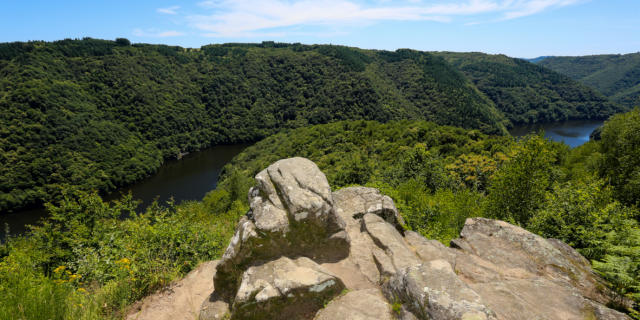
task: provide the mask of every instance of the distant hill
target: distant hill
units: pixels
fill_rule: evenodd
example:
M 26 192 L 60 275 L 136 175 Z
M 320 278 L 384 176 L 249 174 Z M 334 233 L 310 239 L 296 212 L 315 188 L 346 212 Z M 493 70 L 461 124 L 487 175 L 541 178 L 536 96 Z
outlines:
M 466 75 L 475 85 L 482 92 L 492 100 L 500 111 L 514 124 L 561 121 L 569 119 L 604 119 L 615 113 L 622 112 L 624 108 L 608 101 L 606 97 L 594 90 L 564 75 L 523 60 L 502 55 L 491 55 L 480 53 L 464 53 L 440 52 L 435 54 L 440 56 Z
M 550 57 L 537 62 L 540 65 L 566 75 L 598 90 L 608 97 L 613 101 L 628 107 L 640 106 L 640 53 L 632 53 L 634 54 L 616 55 L 599 55 L 572 57 Z
M 132 44 L 126 38 L 113 41 L 86 38 L 82 40 L 0 43 L 0 164 L 0 212 L 54 199 L 71 188 L 108 191 L 143 178 L 157 170 L 164 160 L 185 151 L 193 151 L 217 144 L 255 141 L 284 129 L 343 120 L 377 120 L 420 119 L 477 130 L 491 134 L 505 134 L 508 123 L 525 123 L 587 118 L 604 118 L 618 110 L 601 96 L 565 77 L 522 60 L 476 54 L 436 54 L 405 49 L 389 52 L 328 45 L 308 45 L 275 43 L 210 45 L 195 49 L 158 45 Z

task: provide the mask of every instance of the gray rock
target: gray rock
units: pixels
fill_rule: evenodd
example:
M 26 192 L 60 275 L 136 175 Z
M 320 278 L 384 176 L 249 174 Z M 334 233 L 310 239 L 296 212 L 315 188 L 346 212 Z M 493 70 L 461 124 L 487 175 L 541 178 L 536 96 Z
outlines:
M 330 188 L 325 175 L 319 169 L 316 164 L 309 160 L 304 158 L 297 157 L 277 161 L 271 165 L 266 170 L 270 179 L 277 193 L 293 220 L 298 222 L 306 220 L 315 220 L 326 224 L 333 223 L 331 215 L 333 202 Z M 265 175 L 260 172 L 256 179 Z
M 417 256 L 424 262 L 441 259 L 445 260 L 452 264 L 455 264 L 455 257 L 456 255 L 454 250 L 446 247 L 440 242 L 436 240 L 428 240 L 417 233 L 413 231 L 407 231 L 405 234 L 405 240 L 409 246 L 413 249 Z
M 496 319 L 495 314 L 483 302 L 480 296 L 459 279 L 449 263 L 444 260 L 433 260 L 423 264 L 407 268 L 394 275 L 384 287 L 387 298 L 391 300 L 398 299 L 415 315 L 422 319 Z
M 486 305 L 494 310 L 500 319 L 520 319 L 524 316 L 536 319 L 629 319 L 623 314 L 605 307 L 614 297 L 590 267 L 588 261 L 570 247 L 560 241 L 544 239 L 521 228 L 502 221 L 479 218 L 467 219 L 460 238 L 452 241 L 452 246 L 456 247 L 455 270 L 459 277 L 481 296 Z
M 227 303 L 219 297 L 218 298 L 214 293 L 210 298 L 206 299 L 201 306 L 200 314 L 199 315 L 198 320 L 222 320 L 229 319 L 230 315 L 230 309 L 228 303 Z
M 339 190 L 333 193 L 334 205 L 337 215 L 343 222 L 351 243 L 348 260 L 357 267 L 357 271 L 366 277 L 371 284 L 378 284 L 381 280 L 381 271 L 384 277 L 396 272 L 391 261 L 384 251 L 377 246 L 369 235 L 362 227 L 362 218 L 368 209 L 374 208 L 378 204 L 384 203 L 383 209 L 387 211 L 371 210 L 373 214 L 387 212 L 398 213 L 392 201 L 387 201 L 375 189 L 359 187 L 350 187 Z M 382 260 L 382 262 L 376 261 L 375 256 Z M 365 198 L 369 198 L 372 201 L 367 202 Z
M 242 270 L 255 263 L 268 261 L 283 256 L 291 257 L 304 256 L 322 260 L 337 260 L 346 257 L 349 251 L 349 238 L 344 229 L 344 222 L 335 215 L 331 191 L 325 176 L 313 162 L 303 158 L 291 158 L 278 161 L 256 175 L 256 187 L 251 188 L 248 195 L 251 210 L 239 223 L 233 237 L 218 266 L 214 282 L 221 295 L 230 301 L 233 299 Z
M 334 192 L 333 196 L 339 215 L 343 217 L 347 216 L 356 219 L 362 218 L 365 214 L 370 213 L 380 216 L 384 220 L 396 227 L 398 231 L 403 232 L 404 221 L 398 211 L 392 199 L 388 196 L 382 195 L 378 189 L 363 187 L 348 187 Z
M 380 216 L 369 213 L 364 215 L 362 221 L 363 229 L 367 231 L 376 244 L 389 256 L 395 270 L 398 271 L 417 264 L 421 262 L 413 253 L 404 240 L 401 234 L 391 225 L 384 220 Z M 382 258 L 378 256 L 377 258 Z
M 284 257 L 261 265 L 248 268 L 244 273 L 233 304 L 232 313 L 234 319 L 307 319 L 323 306 L 324 302 L 328 301 L 339 294 L 344 288 L 342 281 L 326 271 L 310 259 L 304 257 L 293 260 Z
M 338 319 L 351 320 L 394 320 L 391 307 L 381 293 L 379 289 L 367 289 L 363 290 L 351 291 L 346 294 L 335 299 L 324 308 L 318 312 L 314 320 L 334 320 Z
M 475 255 L 498 266 L 499 270 L 494 270 L 496 275 L 500 275 L 500 270 L 504 271 L 515 270 L 524 276 L 541 276 L 565 286 L 574 287 L 579 290 L 581 295 L 604 304 L 608 303 L 613 297 L 611 291 L 607 290 L 602 280 L 592 270 L 589 262 L 571 247 L 555 239 L 545 239 L 521 228 L 502 221 L 480 218 L 467 219 L 460 238 L 452 241 L 452 246 L 460 248 L 465 253 Z

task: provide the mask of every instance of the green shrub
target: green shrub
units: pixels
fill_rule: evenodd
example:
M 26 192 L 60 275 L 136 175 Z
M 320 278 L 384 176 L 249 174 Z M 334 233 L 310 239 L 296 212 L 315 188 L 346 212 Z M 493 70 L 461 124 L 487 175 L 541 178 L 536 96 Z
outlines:
M 544 201 L 545 194 L 554 180 L 553 165 L 557 159 L 558 153 L 553 148 L 551 143 L 539 136 L 529 136 L 515 146 L 513 152 L 513 157 L 497 170 L 490 186 L 485 210 L 487 216 L 526 226 L 529 220 Z
M 614 200 L 612 190 L 601 180 L 590 179 L 586 181 L 575 181 L 564 183 L 556 183 L 551 191 L 547 193 L 545 201 L 541 208 L 530 221 L 528 228 L 544 236 L 560 239 L 575 248 L 587 258 L 593 262 L 593 268 L 612 284 L 613 289 L 620 293 L 638 301 L 640 297 L 640 228 L 637 222 L 633 217 L 637 215 L 637 210 L 625 206 Z
M 604 157 L 600 171 L 602 176 L 615 187 L 617 198 L 624 203 L 631 205 L 640 205 L 640 108 L 636 108 L 630 112 L 614 116 L 606 122 L 602 130 L 602 135 L 601 144 Z

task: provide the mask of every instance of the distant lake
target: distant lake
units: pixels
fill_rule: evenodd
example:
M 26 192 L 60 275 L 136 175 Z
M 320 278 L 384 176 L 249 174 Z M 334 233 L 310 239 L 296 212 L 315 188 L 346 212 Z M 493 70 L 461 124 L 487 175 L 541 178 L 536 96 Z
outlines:
M 216 188 L 221 169 L 226 164 L 235 156 L 245 149 L 250 144 L 240 144 L 236 145 L 220 145 L 184 156 L 181 160 L 169 160 L 153 175 L 130 186 L 122 188 L 102 198 L 106 200 L 112 200 L 120 197 L 120 195 L 131 191 L 134 198 L 143 201 L 138 209 L 144 209 L 155 200 L 162 204 L 172 198 L 177 203 L 188 200 L 201 200 L 206 193 Z M 0 241 L 4 241 L 5 235 L 5 222 L 9 226 L 10 234 L 15 235 L 25 233 L 27 224 L 34 224 L 47 215 L 46 209 L 38 208 L 7 214 L 0 214 Z
M 603 120 L 571 120 L 563 122 L 529 125 L 517 126 L 510 130 L 511 135 L 518 137 L 531 133 L 535 133 L 544 130 L 546 139 L 548 138 L 554 141 L 563 142 L 573 148 L 581 145 L 589 141 L 589 136 L 597 127 L 601 126 L 604 122 Z

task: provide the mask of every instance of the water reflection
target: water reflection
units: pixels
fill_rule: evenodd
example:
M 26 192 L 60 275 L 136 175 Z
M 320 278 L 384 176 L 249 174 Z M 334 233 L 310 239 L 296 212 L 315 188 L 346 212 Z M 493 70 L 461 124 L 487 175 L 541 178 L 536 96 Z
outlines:
M 589 141 L 589 136 L 597 127 L 601 126 L 604 122 L 603 120 L 573 120 L 564 122 L 518 126 L 509 131 L 514 136 L 519 137 L 531 133 L 539 132 L 540 130 L 544 130 L 546 139 L 548 138 L 554 141 L 563 142 L 573 148 L 581 145 Z
M 238 145 L 225 145 L 217 146 L 185 156 L 180 160 L 170 160 L 163 165 L 156 174 L 131 186 L 123 188 L 102 198 L 106 200 L 112 200 L 118 198 L 124 193 L 131 191 L 134 198 L 143 201 L 139 208 L 145 208 L 155 200 L 162 204 L 173 198 L 176 203 L 188 200 L 201 200 L 207 192 L 216 188 L 218 180 L 222 167 L 249 145 L 247 143 Z M 13 213 L 0 213 L 0 242 L 5 240 L 5 224 L 9 226 L 10 234 L 15 235 L 25 233 L 27 224 L 34 224 L 48 213 L 42 208 L 36 208 Z

